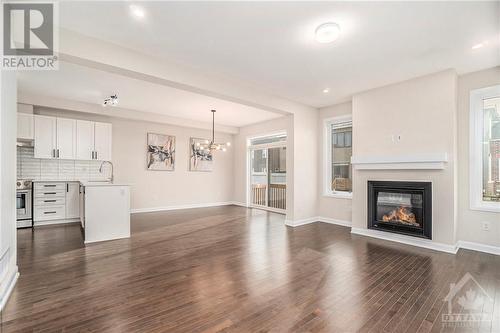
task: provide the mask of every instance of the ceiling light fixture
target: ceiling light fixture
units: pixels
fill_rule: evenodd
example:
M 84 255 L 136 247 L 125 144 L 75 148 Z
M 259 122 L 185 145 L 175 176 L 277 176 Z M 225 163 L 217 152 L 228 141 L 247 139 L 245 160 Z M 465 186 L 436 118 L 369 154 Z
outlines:
M 145 17 L 145 12 L 143 8 L 139 6 L 135 5 L 130 5 L 129 8 L 131 13 L 134 17 L 139 18 L 141 19 Z
M 195 152 L 208 151 L 212 153 L 215 151 L 222 150 L 220 151 L 226 152 L 228 147 L 231 146 L 231 142 L 221 143 L 216 143 L 214 138 L 215 134 L 215 124 L 214 119 L 216 110 L 211 110 L 212 114 L 212 137 L 210 141 L 206 140 L 202 143 L 198 142 L 193 148 Z
M 487 46 L 488 42 L 489 41 L 482 41 L 482 42 L 475 45 L 470 48 L 473 50 L 479 49 L 481 48 Z
M 104 107 L 109 106 L 116 106 L 118 104 L 119 100 L 117 94 L 114 94 L 104 99 L 103 104 Z
M 315 38 L 317 42 L 322 43 L 329 43 L 333 42 L 339 38 L 341 30 L 340 27 L 337 23 L 329 22 L 330 23 L 326 23 L 319 25 L 315 31 Z
M 329 93 L 330 89 L 329 88 L 325 88 L 324 90 L 323 88 L 323 93 L 326 93 L 324 94 Z

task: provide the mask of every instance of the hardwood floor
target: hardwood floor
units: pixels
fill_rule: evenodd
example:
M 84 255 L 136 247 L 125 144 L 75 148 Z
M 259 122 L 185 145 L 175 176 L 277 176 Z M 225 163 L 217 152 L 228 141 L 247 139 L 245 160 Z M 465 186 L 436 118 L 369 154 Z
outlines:
M 232 206 L 210 208 L 132 215 L 132 238 L 83 246 L 80 226 L 74 224 L 19 231 L 18 242 L 20 278 L 2 314 L 1 332 L 339 332 L 410 332 L 467 331 L 500 332 L 500 257 L 461 249 L 456 256 L 350 234 L 349 228 L 320 223 L 294 228 L 284 227 L 282 215 Z M 496 319 L 472 324 L 443 326 L 442 315 L 448 313 L 447 302 L 442 301 L 450 290 L 450 283 L 456 283 L 468 272 L 484 289 L 483 302 L 474 310 Z M 464 313 L 467 303 L 454 303 L 453 313 Z M 463 289 L 481 292 L 472 280 L 468 280 Z

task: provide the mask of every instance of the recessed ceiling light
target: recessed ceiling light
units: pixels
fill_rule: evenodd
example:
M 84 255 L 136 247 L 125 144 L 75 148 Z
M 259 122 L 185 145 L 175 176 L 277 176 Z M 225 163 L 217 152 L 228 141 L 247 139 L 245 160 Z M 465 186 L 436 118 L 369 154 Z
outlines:
M 329 43 L 333 42 L 339 38 L 341 30 L 339 25 L 335 23 L 331 22 L 328 23 L 325 23 L 318 26 L 315 32 L 315 38 L 317 42 L 322 43 Z
M 324 90 L 323 88 L 323 93 L 326 93 L 324 94 L 329 93 L 330 89 L 329 88 L 325 88 Z
M 479 49 L 483 47 L 487 46 L 488 42 L 489 41 L 483 41 L 480 43 L 476 44 L 470 48 L 473 50 Z
M 130 5 L 129 8 L 132 15 L 137 18 L 144 18 L 145 16 L 145 12 L 143 8 L 139 6 L 135 5 Z

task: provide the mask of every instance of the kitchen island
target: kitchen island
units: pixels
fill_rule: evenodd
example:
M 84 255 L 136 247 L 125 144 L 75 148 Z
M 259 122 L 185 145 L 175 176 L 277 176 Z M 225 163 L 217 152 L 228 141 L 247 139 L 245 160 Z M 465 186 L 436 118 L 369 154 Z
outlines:
M 89 243 L 130 237 L 130 186 L 126 184 L 113 183 L 107 182 L 81 182 L 82 189 L 80 203 L 81 221 L 84 232 L 84 243 Z

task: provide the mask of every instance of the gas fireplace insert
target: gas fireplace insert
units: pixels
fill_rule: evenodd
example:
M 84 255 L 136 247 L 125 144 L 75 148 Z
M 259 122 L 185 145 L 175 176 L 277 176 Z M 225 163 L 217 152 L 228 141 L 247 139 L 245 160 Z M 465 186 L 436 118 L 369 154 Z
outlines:
M 432 187 L 431 182 L 386 181 L 368 181 L 368 228 L 418 237 L 423 238 L 432 239 Z

